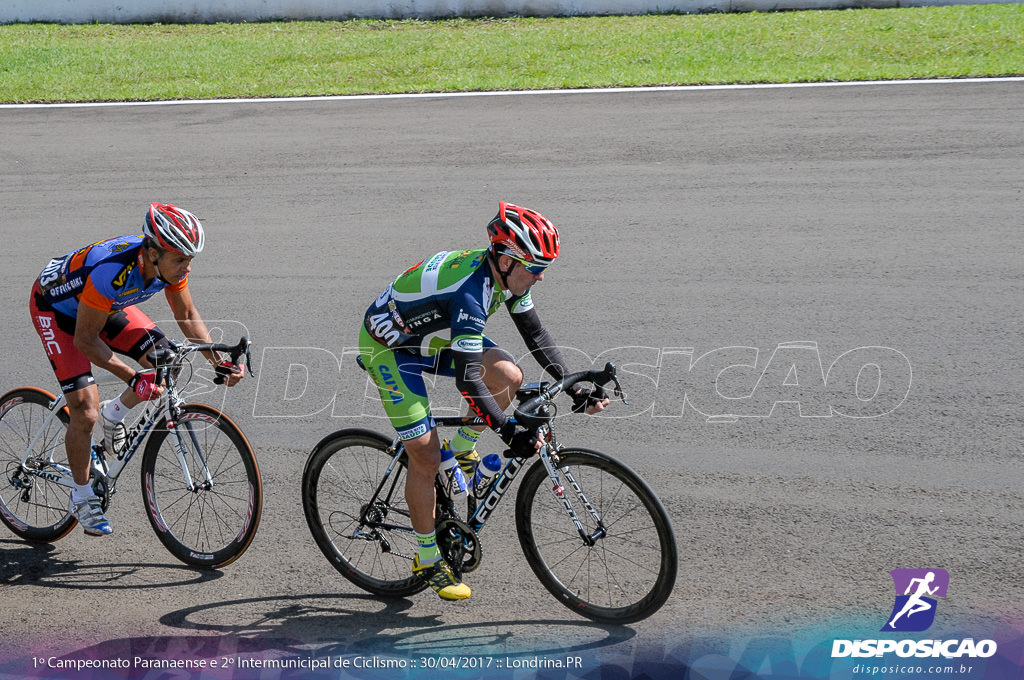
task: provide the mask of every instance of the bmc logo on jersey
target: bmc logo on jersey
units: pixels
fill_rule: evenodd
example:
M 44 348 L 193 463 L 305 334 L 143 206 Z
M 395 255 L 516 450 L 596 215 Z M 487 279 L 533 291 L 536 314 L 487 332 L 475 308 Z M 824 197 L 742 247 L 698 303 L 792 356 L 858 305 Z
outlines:
M 62 354 L 62 350 L 60 345 L 56 340 L 56 335 L 53 329 L 53 318 L 42 315 L 37 315 L 35 319 L 39 334 L 42 339 L 47 355 L 52 356 L 56 354 Z

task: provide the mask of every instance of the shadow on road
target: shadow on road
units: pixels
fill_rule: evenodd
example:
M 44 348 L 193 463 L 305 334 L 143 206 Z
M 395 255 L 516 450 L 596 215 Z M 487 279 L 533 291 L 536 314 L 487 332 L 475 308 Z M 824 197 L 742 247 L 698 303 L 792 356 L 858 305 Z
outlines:
M 479 654 L 486 650 L 514 648 L 519 638 L 528 639 L 531 651 L 537 654 L 579 652 L 619 644 L 634 637 L 636 632 L 632 628 L 560 619 L 538 620 L 490 620 L 485 623 L 445 623 L 440 615 L 432 613 L 415 614 L 413 600 L 388 600 L 335 593 L 241 599 L 201 605 L 172 612 L 161 617 L 160 623 L 168 627 L 192 631 L 200 635 L 218 634 L 222 640 L 235 639 L 240 648 L 252 646 L 262 651 L 327 655 L 390 653 L 404 656 L 450 654 Z M 376 611 L 367 611 L 367 602 L 381 605 Z M 538 640 L 544 640 L 550 648 L 538 647 Z
M 145 589 L 162 588 L 209 582 L 221 578 L 222 572 L 211 570 L 197 570 L 178 563 L 158 564 L 151 563 L 93 565 L 81 560 L 61 560 L 53 544 L 33 544 L 18 540 L 0 540 L 0 586 L 30 585 L 41 587 L 80 590 L 112 588 Z M 154 582 L 151 576 L 158 573 L 165 574 L 163 580 Z M 146 572 L 146 581 L 130 578 Z

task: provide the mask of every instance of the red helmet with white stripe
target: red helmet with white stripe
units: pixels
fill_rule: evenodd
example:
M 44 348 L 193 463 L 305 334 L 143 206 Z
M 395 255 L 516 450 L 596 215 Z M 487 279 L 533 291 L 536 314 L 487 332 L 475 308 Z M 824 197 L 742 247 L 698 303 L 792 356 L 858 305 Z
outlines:
M 199 220 L 192 213 L 169 204 L 154 203 L 150 205 L 144 221 L 143 233 L 161 249 L 175 251 L 192 258 L 202 251 L 204 246 L 204 230 Z
M 557 230 L 548 219 L 535 211 L 500 201 L 498 215 L 488 224 L 487 229 L 492 246 L 497 254 L 506 254 L 529 263 L 547 266 L 559 256 L 559 238 Z

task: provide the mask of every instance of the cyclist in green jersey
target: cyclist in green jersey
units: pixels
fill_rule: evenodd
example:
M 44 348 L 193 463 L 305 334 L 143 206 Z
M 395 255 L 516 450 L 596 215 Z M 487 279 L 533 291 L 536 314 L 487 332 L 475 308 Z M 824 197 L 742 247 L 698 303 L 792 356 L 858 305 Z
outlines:
M 538 212 L 501 201 L 497 215 L 487 226 L 491 244 L 488 249 L 442 252 L 417 264 L 398 276 L 367 310 L 360 334 L 360 357 L 378 390 L 386 412 L 409 454 L 406 498 L 419 545 L 412 568 L 442 599 L 457 600 L 470 597 L 471 589 L 456 579 L 437 548 L 434 527 L 434 480 L 441 458 L 441 443 L 432 420 L 423 373 L 453 377 L 457 388 L 469 405 L 469 410 L 486 425 L 462 427 L 452 441 L 452 450 L 469 472 L 476 460 L 475 443 L 488 426 L 508 445 L 505 456 L 528 457 L 541 448 L 536 432 L 515 424 L 504 414 L 524 378 L 512 356 L 483 334 L 487 318 L 504 304 L 536 361 L 557 380 L 569 371 L 561 354 L 540 322 L 531 297 L 531 288 L 544 278 L 546 268 L 559 256 L 559 240 L 556 228 Z M 609 400 L 582 387 L 571 394 L 575 409 L 595 413 L 605 409 Z

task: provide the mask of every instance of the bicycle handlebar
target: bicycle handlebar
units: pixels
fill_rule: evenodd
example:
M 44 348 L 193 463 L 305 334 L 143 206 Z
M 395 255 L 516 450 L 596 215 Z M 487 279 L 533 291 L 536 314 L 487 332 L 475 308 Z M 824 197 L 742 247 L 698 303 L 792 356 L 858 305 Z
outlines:
M 229 355 L 233 364 L 237 364 L 240 358 L 244 353 L 246 361 L 246 366 L 251 374 L 255 375 L 252 366 L 251 349 L 251 342 L 243 335 L 237 344 L 231 345 L 223 343 L 208 343 L 186 344 L 182 345 L 168 339 L 169 345 L 156 348 L 147 353 L 147 358 L 157 370 L 157 384 L 161 383 L 164 376 L 164 372 L 175 363 L 191 353 L 204 351 L 225 352 Z M 214 379 L 214 384 L 224 384 L 224 376 L 218 375 Z
M 537 428 L 547 424 L 555 417 L 546 403 L 550 401 L 558 394 L 573 387 L 580 382 L 589 382 L 600 388 L 609 383 L 614 383 L 614 394 L 627 403 L 616 375 L 616 368 L 613 363 L 608 362 L 603 369 L 578 372 L 566 375 L 547 387 L 542 389 L 539 394 L 519 404 L 514 412 L 514 417 L 517 423 L 529 428 Z

